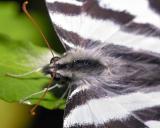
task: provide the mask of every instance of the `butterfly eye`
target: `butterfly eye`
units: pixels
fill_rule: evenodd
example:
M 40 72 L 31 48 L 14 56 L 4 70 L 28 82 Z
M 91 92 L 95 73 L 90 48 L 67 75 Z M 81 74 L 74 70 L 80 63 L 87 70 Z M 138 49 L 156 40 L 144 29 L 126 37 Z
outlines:
M 53 63 L 54 63 L 60 59 L 60 57 L 56 57 L 58 56 L 54 57 L 50 60 L 50 64 Z
M 55 82 L 56 81 L 60 81 L 62 77 L 59 73 L 56 73 L 54 77 Z

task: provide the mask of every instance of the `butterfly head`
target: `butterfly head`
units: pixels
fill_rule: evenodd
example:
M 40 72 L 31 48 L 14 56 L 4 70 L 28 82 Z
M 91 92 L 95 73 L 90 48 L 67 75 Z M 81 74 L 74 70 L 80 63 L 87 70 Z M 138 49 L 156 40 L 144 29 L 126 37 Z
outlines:
M 54 81 L 55 81 L 61 84 L 64 84 L 78 80 L 86 79 L 86 78 L 90 77 L 94 77 L 94 78 L 98 76 L 103 72 L 105 67 L 103 63 L 100 60 L 98 56 L 94 56 L 92 52 L 91 54 L 91 51 L 79 49 L 77 50 L 72 50 L 65 53 L 61 58 L 55 57 L 51 59 L 50 65 L 43 69 L 46 74 L 50 74 L 53 77 Z

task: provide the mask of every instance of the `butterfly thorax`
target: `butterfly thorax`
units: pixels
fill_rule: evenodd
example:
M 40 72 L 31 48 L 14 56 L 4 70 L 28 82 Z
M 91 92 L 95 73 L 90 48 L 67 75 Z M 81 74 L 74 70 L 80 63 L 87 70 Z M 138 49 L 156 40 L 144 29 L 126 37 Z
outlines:
M 67 52 L 60 58 L 55 62 L 51 62 L 51 64 L 43 69 L 46 74 L 52 74 L 50 75 L 55 77 L 53 79 L 58 82 L 60 82 L 64 81 L 68 83 L 69 82 L 73 82 L 85 79 L 92 78 L 100 77 L 107 69 L 107 65 L 106 64 L 102 59 L 103 58 L 101 54 L 97 53 L 96 53 L 95 49 L 91 49 L 77 48 L 78 49 L 71 50 Z
M 143 65 L 135 61 L 135 59 L 140 59 L 135 57 L 136 54 L 144 54 L 142 53 L 137 53 L 133 51 L 131 50 L 133 49 L 128 49 L 128 52 L 132 53 L 134 55 L 133 58 L 129 58 L 124 59 L 123 56 L 118 57 L 118 54 L 120 54 L 118 50 L 113 52 L 117 54 L 116 55 L 112 55 L 111 50 L 106 50 L 111 48 L 110 46 L 106 47 L 107 46 L 103 47 L 100 46 L 99 48 L 86 49 L 84 48 L 78 47 L 67 52 L 59 59 L 55 62 L 51 62 L 51 64 L 43 69 L 46 74 L 51 74 L 51 76 L 54 76 L 54 80 L 59 83 L 63 84 L 65 86 L 69 84 L 78 82 L 79 81 L 86 81 L 90 83 L 91 84 L 105 85 L 120 87 L 123 85 L 122 89 L 125 85 L 125 89 L 127 88 L 126 87 L 133 84 L 138 87 L 141 84 L 145 84 L 141 82 L 144 82 L 149 84 L 156 81 L 152 81 L 153 77 L 159 77 L 158 76 L 160 75 L 157 75 L 160 71 L 158 70 L 156 65 L 153 67 L 153 72 L 152 71 L 152 70 L 148 70 L 150 67 L 150 63 L 142 59 L 142 60 L 144 64 Z M 148 60 L 151 58 L 145 58 Z M 104 52 L 104 51 L 108 51 L 109 52 Z M 153 73 L 156 74 L 153 76 Z M 117 47 L 119 46 L 115 46 L 113 47 Z

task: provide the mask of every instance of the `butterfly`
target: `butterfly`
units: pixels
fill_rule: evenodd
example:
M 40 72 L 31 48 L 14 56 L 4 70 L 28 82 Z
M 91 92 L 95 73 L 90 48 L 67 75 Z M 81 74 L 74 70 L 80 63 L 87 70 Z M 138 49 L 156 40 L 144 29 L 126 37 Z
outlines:
M 51 20 L 58 36 L 66 50 L 66 52 L 59 58 L 53 58 L 49 66 L 45 67 L 44 73 L 54 75 L 54 81 L 59 84 L 68 88 L 68 96 L 65 109 L 63 127 L 66 128 L 160 128 L 160 47 L 160 0 L 88 0 L 46 0 L 46 3 Z

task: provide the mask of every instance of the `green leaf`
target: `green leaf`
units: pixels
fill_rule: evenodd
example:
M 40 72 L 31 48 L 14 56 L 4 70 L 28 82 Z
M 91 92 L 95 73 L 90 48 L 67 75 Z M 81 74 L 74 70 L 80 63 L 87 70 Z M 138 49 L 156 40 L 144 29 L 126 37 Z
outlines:
M 19 15 L 18 14 L 16 10 L 16 5 L 14 4 L 2 3 L 4 4 L 0 4 L 0 7 L 2 11 L 0 12 L 0 16 L 2 20 L 0 20 L 0 76 L 0 98 L 8 102 L 19 102 L 26 97 L 34 93 L 36 93 L 40 91 L 49 84 L 49 77 L 47 77 L 43 74 L 40 72 L 36 72 L 30 75 L 26 76 L 22 78 L 15 78 L 7 76 L 6 77 L 6 73 L 18 74 L 22 74 L 26 72 L 32 71 L 32 70 L 43 66 L 48 63 L 51 58 L 52 57 L 50 52 L 47 48 L 43 47 L 41 47 L 40 43 L 37 42 L 41 40 L 40 38 L 42 37 L 37 36 L 37 31 L 34 30 L 32 25 L 28 24 L 28 21 L 27 21 L 25 16 Z M 57 108 L 57 107 L 62 108 L 64 107 L 64 101 L 57 98 L 52 94 L 51 93 L 47 93 L 46 97 L 44 99 L 41 103 L 40 105 L 50 109 Z M 26 101 L 32 104 L 36 103 L 39 98 L 42 94 L 41 94 L 33 96 Z M 32 38 L 34 37 L 35 39 Z
M 19 12 L 18 14 L 18 8 L 22 8 L 20 7 L 19 7 L 14 3 L 8 2 L 1 2 L 0 7 L 0 18 L 1 16 L 0 25 L 0 33 L 2 33 L 7 36 L 8 36 L 13 39 L 18 40 L 24 41 L 25 40 L 30 40 L 34 42 L 35 44 L 36 40 L 38 42 L 42 42 L 41 38 L 38 37 L 40 37 L 39 32 L 38 34 L 35 28 L 34 28 L 32 24 L 24 14 Z

